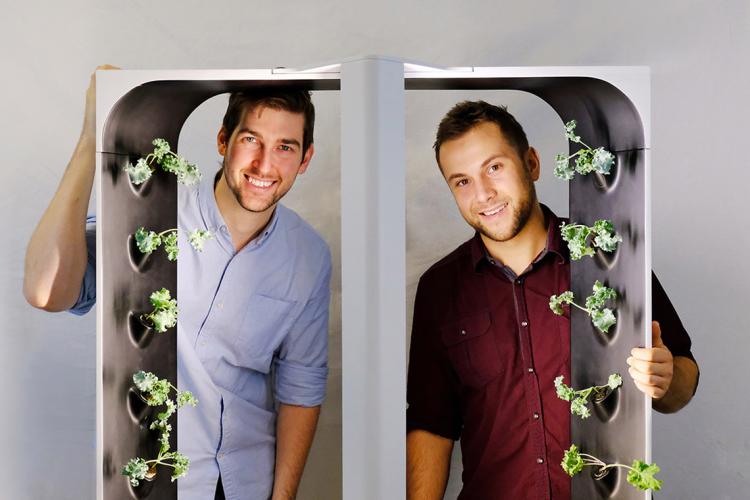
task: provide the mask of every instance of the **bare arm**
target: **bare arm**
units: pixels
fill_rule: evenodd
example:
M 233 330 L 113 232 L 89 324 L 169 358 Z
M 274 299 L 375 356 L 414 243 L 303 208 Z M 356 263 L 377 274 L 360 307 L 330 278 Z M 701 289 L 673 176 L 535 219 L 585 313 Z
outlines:
M 421 430 L 412 430 L 407 435 L 407 500 L 435 500 L 443 498 L 448 478 L 452 451 L 454 443 L 452 440 Z
M 652 400 L 652 408 L 661 413 L 673 413 L 678 411 L 684 407 L 692 398 L 697 381 L 698 369 L 697 365 L 692 359 L 682 356 L 674 356 L 674 371 L 671 383 L 666 393 L 662 398 Z
M 87 253 L 85 237 L 85 220 L 95 172 L 95 75 L 92 74 L 86 97 L 86 104 L 83 128 L 76 148 L 55 194 L 33 233 L 27 248 L 25 260 L 23 292 L 26 299 L 32 306 L 49 311 L 63 311 L 73 306 L 79 294 L 87 262 Z M 110 69 L 114 66 L 101 66 L 97 69 Z
M 306 407 L 281 404 L 278 415 L 275 471 L 272 500 L 286 500 L 295 498 L 304 467 L 315 432 L 321 407 Z

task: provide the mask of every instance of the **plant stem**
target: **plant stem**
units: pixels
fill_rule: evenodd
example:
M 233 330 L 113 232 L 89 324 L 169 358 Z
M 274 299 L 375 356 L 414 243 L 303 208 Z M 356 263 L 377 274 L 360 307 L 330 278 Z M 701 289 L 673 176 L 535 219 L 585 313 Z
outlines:
M 574 302 L 570 302 L 570 304 L 576 307 L 585 312 L 586 312 L 590 317 L 591 313 L 587 308 L 581 306 Z
M 599 467 L 601 471 L 616 467 L 624 468 L 630 470 L 634 470 L 633 468 L 627 465 L 618 463 L 608 464 L 605 463 L 599 459 L 591 455 L 583 453 L 580 453 L 579 456 L 584 460 L 584 464 L 590 466 L 595 466 Z
M 176 468 L 173 464 L 168 463 L 161 460 L 161 456 L 156 459 L 150 460 L 149 460 L 145 462 L 147 465 L 153 463 L 156 465 L 161 465 Z

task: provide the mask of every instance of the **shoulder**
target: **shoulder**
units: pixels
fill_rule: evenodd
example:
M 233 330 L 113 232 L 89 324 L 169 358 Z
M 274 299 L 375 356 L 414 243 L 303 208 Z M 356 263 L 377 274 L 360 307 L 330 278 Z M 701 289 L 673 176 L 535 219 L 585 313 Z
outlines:
M 471 249 L 472 239 L 469 239 L 460 245 L 448 254 L 436 262 L 423 273 L 420 278 L 420 284 L 435 286 L 442 284 L 450 287 L 471 264 Z
M 329 246 L 320 234 L 306 221 L 294 211 L 278 203 L 277 208 L 280 228 L 285 232 L 288 245 L 294 251 L 297 261 L 302 263 L 306 262 L 315 265 L 323 265 L 330 266 L 331 257 Z
M 177 194 L 177 199 L 178 213 L 180 213 L 198 206 L 199 200 L 201 193 L 199 188 L 200 184 L 190 186 L 178 185 Z M 204 179 L 202 182 L 206 182 Z

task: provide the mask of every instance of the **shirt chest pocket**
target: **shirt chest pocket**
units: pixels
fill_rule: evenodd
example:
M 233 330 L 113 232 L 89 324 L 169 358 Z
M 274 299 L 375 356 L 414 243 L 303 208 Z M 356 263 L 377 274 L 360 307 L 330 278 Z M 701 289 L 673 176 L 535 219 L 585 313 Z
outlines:
M 446 349 L 448 357 L 462 384 L 471 387 L 481 387 L 502 373 L 504 367 L 492 329 L 492 322 L 489 312 L 472 315 L 446 325 L 440 328 L 441 339 Z
M 292 326 L 294 318 L 292 313 L 296 302 L 279 299 L 257 294 L 253 294 L 250 298 L 243 318 L 235 333 L 233 344 L 236 358 L 240 365 L 264 373 L 269 373 L 271 364 L 274 354 L 278 349 Z

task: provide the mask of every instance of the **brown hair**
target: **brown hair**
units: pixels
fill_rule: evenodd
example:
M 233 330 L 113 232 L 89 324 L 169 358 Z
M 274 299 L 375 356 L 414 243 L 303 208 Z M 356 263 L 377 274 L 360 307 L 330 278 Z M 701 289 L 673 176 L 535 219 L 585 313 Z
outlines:
M 274 87 L 259 87 L 232 93 L 229 98 L 229 103 L 222 124 L 228 136 L 231 136 L 243 117 L 243 112 L 252 110 L 259 106 L 296 113 L 304 114 L 304 122 L 302 152 L 303 158 L 313 139 L 315 112 L 310 92 L 306 90 Z
M 496 106 L 481 100 L 477 101 L 462 101 L 452 107 L 440 122 L 436 135 L 436 139 L 433 146 L 438 166 L 440 166 L 439 155 L 441 146 L 444 142 L 458 138 L 480 123 L 488 122 L 497 124 L 505 137 L 516 150 L 522 160 L 529 147 L 528 140 L 522 127 L 513 116 L 507 110 L 506 106 Z

